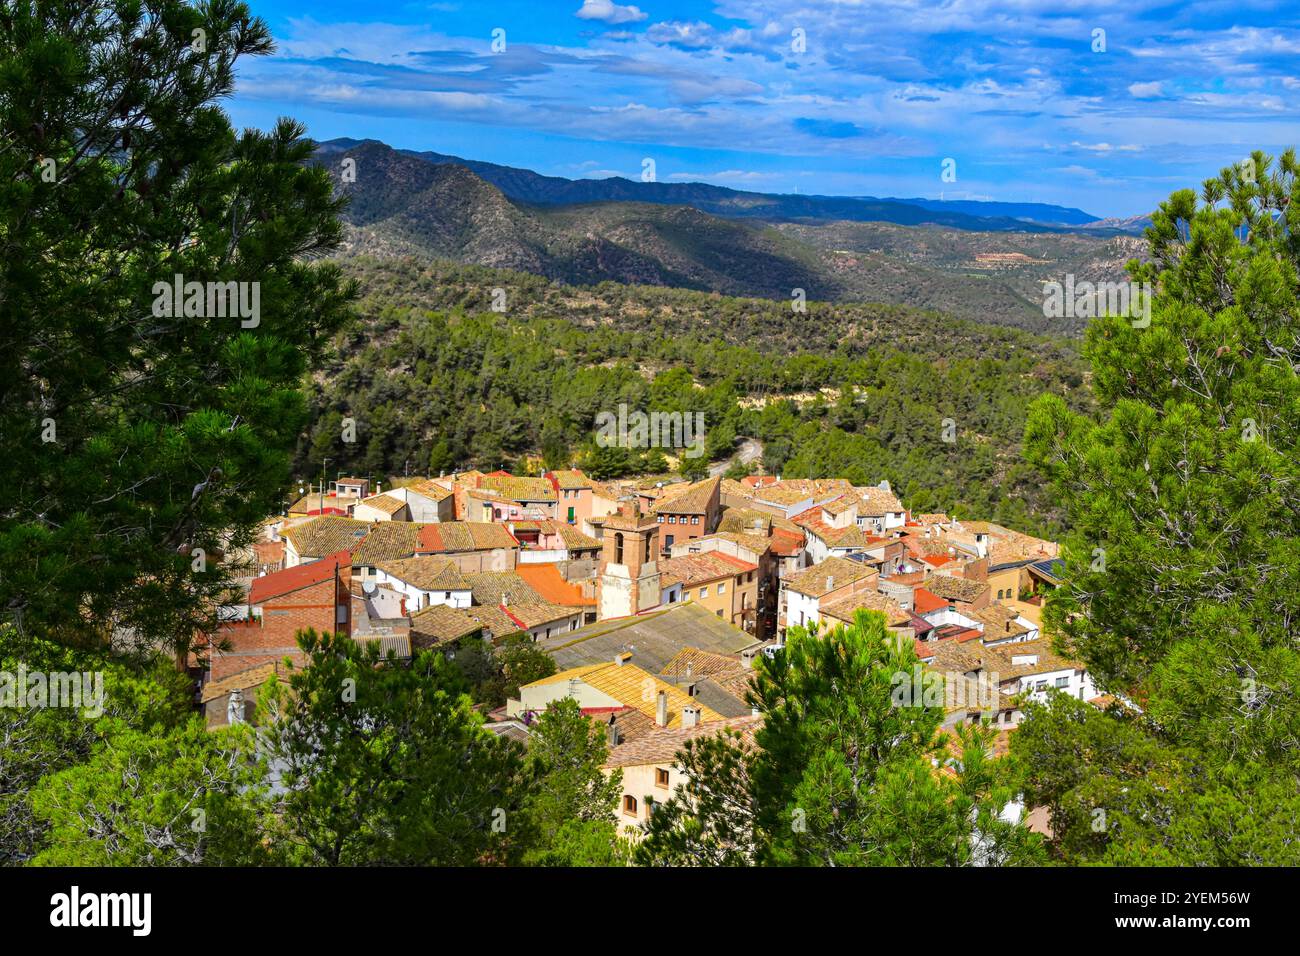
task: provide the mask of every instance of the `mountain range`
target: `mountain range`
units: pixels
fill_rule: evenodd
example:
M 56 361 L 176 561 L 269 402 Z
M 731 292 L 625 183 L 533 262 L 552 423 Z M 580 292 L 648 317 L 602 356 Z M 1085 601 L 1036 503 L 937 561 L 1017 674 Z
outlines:
M 1084 211 L 1048 205 L 761 194 L 698 183 L 643 183 L 621 178 L 573 180 L 436 153 L 396 149 L 376 140 L 337 139 L 318 144 L 317 158 L 351 202 L 343 215 L 348 227 L 347 252 L 382 256 L 415 255 L 532 273 L 570 284 L 589 285 L 609 280 L 788 300 L 800 288 L 808 299 L 831 301 L 877 301 L 932 309 L 979 321 L 1053 332 L 1076 332 L 1073 320 L 1049 320 L 1042 315 L 1042 283 L 1069 273 L 1080 279 L 1120 278 L 1126 260 L 1143 253 L 1144 243 L 1130 233 L 1142 220 L 1102 227 Z M 1015 218 L 1029 215 L 1058 220 L 1054 223 Z

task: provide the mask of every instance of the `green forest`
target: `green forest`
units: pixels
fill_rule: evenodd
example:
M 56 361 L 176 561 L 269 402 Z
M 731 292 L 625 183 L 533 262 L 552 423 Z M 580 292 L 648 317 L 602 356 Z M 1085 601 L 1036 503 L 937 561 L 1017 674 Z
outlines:
M 810 303 L 802 313 L 789 303 L 612 283 L 574 288 L 526 274 L 406 258 L 381 260 L 345 257 L 342 267 L 362 288 L 357 321 L 336 335 L 310 390 L 314 424 L 299 448 L 299 477 L 311 481 L 328 457 L 330 475 L 341 469 L 377 477 L 451 470 L 583 466 L 599 479 L 666 470 L 662 455 L 623 454 L 594 447 L 594 416 L 603 409 L 703 413 L 708 460 L 727 461 L 742 436 L 763 441 L 765 471 L 790 477 L 844 477 L 862 485 L 888 479 L 915 511 L 943 510 L 1051 534 L 1061 518 L 1021 460 L 1020 445 L 1029 404 L 1041 394 L 1058 395 L 1072 410 L 1088 409 L 1087 371 L 1075 343 L 896 306 Z M 343 441 L 345 417 L 355 420 L 355 442 Z

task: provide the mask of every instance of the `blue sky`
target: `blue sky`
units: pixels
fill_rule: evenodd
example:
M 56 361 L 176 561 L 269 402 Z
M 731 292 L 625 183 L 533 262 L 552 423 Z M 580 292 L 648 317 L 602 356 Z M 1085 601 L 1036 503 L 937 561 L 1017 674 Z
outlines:
M 644 158 L 653 158 L 659 181 L 701 181 L 756 191 L 1052 202 L 1111 217 L 1147 212 L 1174 189 L 1194 185 L 1257 147 L 1275 153 L 1300 141 L 1300 2 L 1267 0 L 1161 3 L 1144 0 L 949 0 L 940 3 L 903 0 L 645 0 L 632 5 L 603 0 L 464 0 L 362 4 L 353 0 L 248 0 L 277 37 L 277 55 L 245 62 L 229 110 L 236 124 L 266 127 L 279 115 L 296 116 L 316 138 L 365 137 L 570 177 L 640 176 Z M 956 182 L 941 180 L 945 159 L 955 160 Z M 493 52 L 493 30 L 504 30 L 505 52 Z

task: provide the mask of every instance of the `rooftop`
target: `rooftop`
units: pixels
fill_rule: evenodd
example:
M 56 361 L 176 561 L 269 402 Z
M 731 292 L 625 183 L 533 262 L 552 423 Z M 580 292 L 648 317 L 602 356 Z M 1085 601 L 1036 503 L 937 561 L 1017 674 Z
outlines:
M 807 596 L 818 598 L 835 590 L 865 579 L 878 576 L 878 572 L 868 565 L 838 557 L 832 556 L 818 564 L 792 575 L 786 582 L 786 588 Z
M 658 673 L 682 650 L 689 647 L 721 654 L 736 654 L 755 643 L 754 638 L 695 603 L 686 602 L 633 617 L 604 620 L 570 633 L 539 641 L 539 645 L 563 668 L 613 660 L 616 654 L 631 651 L 633 663 Z

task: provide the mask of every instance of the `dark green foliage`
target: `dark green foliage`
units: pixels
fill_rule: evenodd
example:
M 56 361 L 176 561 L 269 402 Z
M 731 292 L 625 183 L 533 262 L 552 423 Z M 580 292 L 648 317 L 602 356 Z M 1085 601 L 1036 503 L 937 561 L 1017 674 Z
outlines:
M 585 865 L 610 866 L 626 862 L 628 847 L 618 836 L 614 813 L 621 793 L 621 770 L 607 775 L 601 770 L 609 752 L 604 733 L 596 723 L 584 716 L 575 700 L 566 699 L 550 704 L 533 725 L 528 745 L 528 769 L 532 777 L 527 809 L 538 846 L 525 857 L 525 862 L 531 865 L 566 866 Z
M 258 704 L 265 720 L 267 756 L 279 766 L 286 789 L 277 816 L 284 829 L 282 845 L 290 862 L 312 865 L 461 865 L 514 862 L 528 845 L 528 818 L 523 814 L 522 753 L 514 742 L 486 731 L 443 656 L 425 652 L 407 665 L 382 661 L 374 644 L 364 650 L 346 637 L 305 632 L 299 638 L 310 664 L 283 684 L 271 682 Z
M 555 674 L 555 662 L 525 633 L 507 636 L 498 646 L 482 639 L 462 640 L 452 659 L 455 671 L 463 681 L 465 690 L 475 703 L 490 710 L 504 705 L 508 699 L 517 697 L 519 686 Z
M 0 445 L 0 476 L 7 502 L 0 538 L 0 607 L 30 628 L 75 643 L 115 636 L 185 646 L 229 582 L 216 560 L 222 550 L 245 544 L 256 521 L 276 507 L 306 410 L 298 389 L 310 361 L 344 318 L 350 293 L 335 267 L 303 261 L 331 251 L 340 240 L 339 204 L 297 124 L 283 120 L 271 133 L 235 133 L 216 101 L 231 92 L 238 58 L 270 52 L 269 31 L 240 3 L 223 0 L 192 6 L 171 0 L 93 4 L 44 0 L 33 4 L 8 4 L 0 30 L 0 182 Z M 240 318 L 159 317 L 154 286 L 178 274 L 186 281 L 260 282 L 260 323 L 243 329 Z M 204 51 L 194 50 L 194 30 L 206 31 Z
M 1295 321 L 1300 285 L 1300 167 L 1290 151 L 1275 164 L 1261 153 L 1205 184 L 1200 202 L 1191 190 L 1176 192 L 1152 218 L 1152 262 L 1132 271 L 1158 288 L 1148 328 L 1115 316 L 1093 322 L 1085 345 L 1102 414 L 1099 420 L 1071 413 L 1053 396 L 1034 407 L 1026 432 L 1027 453 L 1050 479 L 1075 528 L 1065 541 L 1066 579 L 1046 607 L 1045 621 L 1068 653 L 1084 662 L 1103 688 L 1133 700 L 1142 712 L 1103 715 L 1060 701 L 1037 713 L 1015 736 L 1036 798 L 1054 810 L 1055 851 L 1066 860 L 1230 865 L 1300 862 L 1293 836 L 1300 813 L 1296 740 L 1300 733 L 1300 657 L 1294 640 L 1300 614 L 1300 455 L 1300 329 Z
M 1018 459 L 1027 403 L 1045 391 L 1060 395 L 1071 409 L 1089 406 L 1080 363 L 1069 343 L 885 306 L 810 303 L 807 314 L 792 313 L 788 305 L 608 283 L 588 289 L 559 286 L 530 275 L 409 260 L 354 259 L 345 265 L 365 286 L 364 324 L 337 338 L 326 385 L 314 388 L 317 423 L 301 447 L 300 474 L 310 478 L 326 454 L 343 470 L 371 467 L 376 440 L 383 446 L 381 473 L 401 473 L 404 462 L 437 458 L 437 471 L 471 467 L 490 469 L 540 453 L 552 462 L 562 460 L 561 446 L 598 480 L 666 470 L 661 450 L 602 447 L 595 441 L 595 416 L 602 411 L 684 412 L 704 415 L 706 455 L 680 459 L 689 474 L 731 457 L 742 435 L 763 441 L 766 470 L 796 477 L 844 476 L 873 484 L 886 477 L 916 510 L 955 510 L 1029 530 L 1052 531 L 1058 514 L 1035 477 Z M 354 416 L 361 434 L 352 446 L 338 440 L 342 415 Z M 504 316 L 487 310 L 491 288 L 506 288 L 509 308 Z M 944 442 L 944 419 L 954 421 L 954 442 Z M 839 390 L 839 398 L 820 396 L 819 389 Z
M 648 864 L 681 864 L 694 857 L 716 865 L 757 863 L 780 865 L 1009 865 L 1035 862 L 1040 858 L 1038 837 L 998 818 L 1015 793 L 1007 766 L 995 763 L 990 754 L 994 731 L 973 725 L 941 734 L 943 708 L 895 703 L 897 680 L 912 674 L 918 663 L 910 643 L 887 637 L 882 614 L 861 611 L 854 625 L 819 634 L 792 627 L 784 650 L 772 657 L 758 657 L 752 702 L 764 719 L 754 736 L 755 752 L 724 736 L 689 741 L 679 760 L 699 786 L 680 790 L 652 815 L 636 860 Z M 937 768 L 952 766 L 951 776 Z

